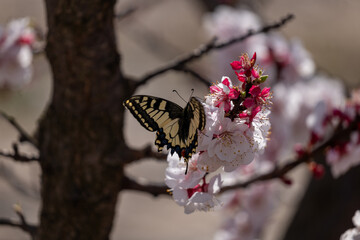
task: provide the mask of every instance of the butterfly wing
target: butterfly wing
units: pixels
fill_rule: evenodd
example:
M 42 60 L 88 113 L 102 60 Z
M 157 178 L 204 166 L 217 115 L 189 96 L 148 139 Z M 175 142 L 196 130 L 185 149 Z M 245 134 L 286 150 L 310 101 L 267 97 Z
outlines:
M 124 102 L 124 106 L 129 109 L 132 114 L 143 127 L 150 131 L 158 131 L 165 125 L 170 121 L 174 120 L 177 121 L 182 117 L 182 113 L 183 109 L 176 104 L 171 102 L 164 99 L 151 96 L 141 95 L 133 96 L 128 99 Z
M 172 155 L 175 151 L 181 158 L 181 156 L 188 160 L 192 154 L 196 152 L 197 142 L 197 130 L 203 130 L 205 125 L 205 116 L 203 107 L 199 100 L 193 97 L 183 110 L 179 105 L 161 98 L 149 96 L 133 96 L 124 102 L 124 106 L 128 108 L 133 115 L 143 127 L 150 131 L 156 131 L 157 136 L 154 144 L 158 147 L 158 151 L 162 150 L 165 145 L 170 150 Z

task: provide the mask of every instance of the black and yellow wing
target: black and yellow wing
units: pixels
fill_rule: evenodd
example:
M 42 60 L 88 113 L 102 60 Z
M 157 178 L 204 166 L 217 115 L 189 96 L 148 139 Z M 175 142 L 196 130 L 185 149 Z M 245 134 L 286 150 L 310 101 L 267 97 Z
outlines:
M 162 150 L 164 146 L 171 150 L 171 154 L 176 153 L 187 161 L 195 151 L 198 144 L 197 139 L 197 130 L 203 130 L 205 126 L 205 116 L 204 109 L 200 101 L 193 97 L 190 100 L 184 109 L 178 105 L 170 101 L 152 96 L 140 95 L 138 96 L 133 96 L 125 101 L 124 102 L 124 106 L 129 109 L 133 115 L 143 127 L 150 131 L 156 131 L 157 138 L 156 136 L 155 144 L 158 148 L 158 152 Z

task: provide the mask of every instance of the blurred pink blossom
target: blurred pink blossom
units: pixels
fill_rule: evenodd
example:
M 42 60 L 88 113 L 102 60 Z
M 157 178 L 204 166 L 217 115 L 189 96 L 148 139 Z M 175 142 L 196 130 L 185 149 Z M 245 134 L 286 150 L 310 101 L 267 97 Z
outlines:
M 355 226 L 355 228 L 350 229 L 346 231 L 346 232 L 341 235 L 340 240 L 356 240 L 360 239 L 360 212 L 358 209 L 355 213 L 355 214 L 352 219 L 352 221 Z
M 0 87 L 3 88 L 18 89 L 30 82 L 32 75 L 32 61 L 33 55 L 31 46 L 35 38 L 34 32 L 30 26 L 30 20 L 26 18 L 11 21 L 6 27 L 0 27 Z

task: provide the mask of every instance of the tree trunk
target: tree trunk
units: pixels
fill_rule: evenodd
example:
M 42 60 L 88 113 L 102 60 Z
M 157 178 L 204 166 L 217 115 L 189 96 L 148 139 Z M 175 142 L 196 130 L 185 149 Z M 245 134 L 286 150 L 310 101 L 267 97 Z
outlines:
M 112 226 L 119 189 L 123 175 L 123 168 L 124 156 L 120 154 L 126 149 L 122 130 L 124 109 L 122 105 L 123 99 L 132 93 L 128 86 L 128 82 L 121 74 L 119 67 L 120 59 L 116 49 L 116 44 L 113 23 L 113 11 L 115 0 L 46 0 L 48 31 L 46 52 L 53 74 L 53 95 L 48 108 L 39 125 L 38 134 L 39 148 L 41 155 L 40 163 L 42 170 L 42 205 L 38 238 L 41 240 L 62 239 L 108 239 Z

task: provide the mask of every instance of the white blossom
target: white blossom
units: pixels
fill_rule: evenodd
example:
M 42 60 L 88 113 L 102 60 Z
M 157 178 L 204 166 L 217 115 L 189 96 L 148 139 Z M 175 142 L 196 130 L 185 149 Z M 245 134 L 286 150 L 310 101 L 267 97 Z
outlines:
M 258 113 L 250 127 L 246 124 L 245 120 L 236 118 L 232 122 L 230 118 L 218 116 L 224 113 L 221 109 L 217 111 L 207 112 L 207 125 L 204 132 L 200 136 L 199 145 L 198 149 L 201 153 L 198 159 L 198 165 L 206 171 L 213 172 L 223 165 L 224 171 L 229 172 L 234 170 L 240 166 L 248 164 L 252 161 L 257 153 L 262 153 L 266 145 L 267 136 L 270 126 L 269 119 L 267 118 L 268 112 L 267 110 Z M 205 111 L 211 108 L 209 107 L 205 107 Z
M 34 32 L 29 26 L 30 20 L 26 18 L 11 21 L 5 28 L 0 28 L 0 87 L 3 88 L 17 89 L 30 82 L 32 75 L 32 60 L 33 56 L 31 46 L 34 39 Z
M 252 185 L 246 189 L 242 189 L 228 193 L 220 200 L 224 201 L 224 213 L 226 213 L 226 219 L 215 235 L 215 239 L 224 240 L 240 239 L 243 240 L 249 239 L 250 240 L 259 239 L 260 236 L 270 217 L 274 210 L 274 207 L 276 203 L 275 199 L 276 193 L 274 184 L 270 182 L 260 183 Z M 228 200 L 222 200 L 226 197 Z
M 355 213 L 355 214 L 352 219 L 353 223 L 355 226 L 355 228 L 350 229 L 346 231 L 346 232 L 341 235 L 340 240 L 360 240 L 360 212 L 358 209 Z
M 221 179 L 220 175 L 213 176 L 208 184 L 206 183 L 205 172 L 197 167 L 197 161 L 199 154 L 195 154 L 189 161 L 189 165 L 187 174 L 185 174 L 186 166 L 184 162 L 179 161 L 179 157 L 175 152 L 173 156 L 169 152 L 168 159 L 168 166 L 166 170 L 166 175 L 165 182 L 171 189 L 174 201 L 179 205 L 184 207 L 184 212 L 187 214 L 194 212 L 195 210 L 204 211 L 208 211 L 219 204 L 218 200 L 213 195 L 220 191 Z
M 273 65 L 272 68 L 267 71 L 272 78 L 277 75 L 278 68 L 280 65 L 280 76 L 278 76 L 281 80 L 289 83 L 292 82 L 296 82 L 313 76 L 315 72 L 315 64 L 310 54 L 303 46 L 300 40 L 296 39 L 292 39 L 289 41 L 279 34 L 275 33 L 268 34 L 267 44 L 271 50 L 268 54 L 268 59 L 265 59 L 264 64 Z
M 254 12 L 244 9 L 235 9 L 221 4 L 213 13 L 205 15 L 203 23 L 205 29 L 210 37 L 216 36 L 219 42 L 224 42 L 236 37 L 238 37 L 248 33 L 249 30 L 259 30 L 263 25 L 261 20 Z M 232 45 L 215 53 L 216 59 L 214 66 L 218 68 L 217 71 L 228 73 L 233 73 L 228 67 L 222 64 L 230 59 L 236 58 L 242 53 L 246 52 L 251 53 L 256 52 L 259 57 L 260 63 L 262 57 L 267 55 L 268 49 L 266 43 L 267 39 L 265 34 L 258 34 L 246 40 Z
M 212 209 L 220 203 L 216 198 L 215 194 L 219 192 L 222 183 L 220 173 L 212 178 L 208 184 L 204 183 L 198 185 L 192 188 L 183 188 L 178 185 L 172 189 L 172 193 L 174 201 L 179 205 L 184 207 L 184 212 L 188 215 L 196 210 L 203 211 L 208 211 Z
M 347 143 L 345 147 L 345 152 L 343 152 L 336 148 L 329 149 L 327 152 L 326 157 L 327 162 L 330 166 L 332 175 L 336 178 L 342 175 L 348 171 L 351 168 L 360 164 L 360 154 L 359 133 L 357 132 L 352 132 L 350 138 L 350 142 Z
M 165 175 L 165 181 L 166 185 L 170 188 L 174 188 L 178 187 L 188 189 L 186 188 L 191 188 L 196 186 L 204 176 L 206 172 L 198 168 L 197 167 L 197 160 L 199 154 L 195 154 L 189 161 L 188 166 L 188 171 L 185 176 L 186 167 L 186 163 L 182 161 L 179 161 L 179 157 L 175 152 L 172 156 L 169 152 L 167 159 L 168 163 L 168 167 L 166 168 Z

